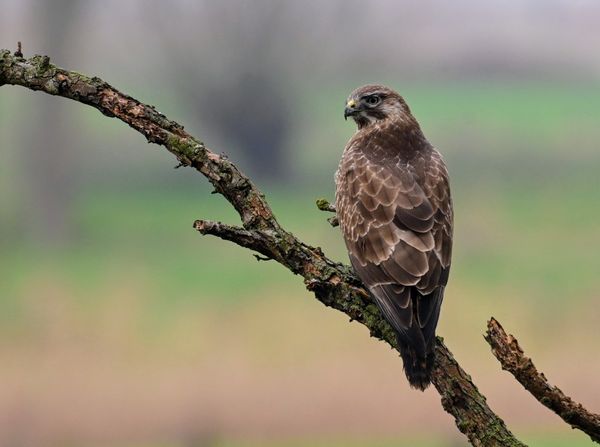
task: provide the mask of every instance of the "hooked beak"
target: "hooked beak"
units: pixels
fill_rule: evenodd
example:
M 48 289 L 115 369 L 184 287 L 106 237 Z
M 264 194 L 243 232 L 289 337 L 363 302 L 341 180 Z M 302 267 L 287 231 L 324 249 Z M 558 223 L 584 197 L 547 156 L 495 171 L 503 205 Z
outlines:
M 357 115 L 360 111 L 357 106 L 357 104 L 356 100 L 352 99 L 350 99 L 346 104 L 344 111 L 344 118 L 346 121 L 348 117 L 351 116 Z

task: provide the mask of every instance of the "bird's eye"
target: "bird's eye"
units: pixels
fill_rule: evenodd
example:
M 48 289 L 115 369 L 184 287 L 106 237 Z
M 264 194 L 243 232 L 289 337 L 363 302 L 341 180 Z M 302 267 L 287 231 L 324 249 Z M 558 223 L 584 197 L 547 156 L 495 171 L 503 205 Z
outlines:
M 373 106 L 377 105 L 381 101 L 381 97 L 378 95 L 369 95 L 371 96 L 367 96 L 365 99 L 366 104 Z

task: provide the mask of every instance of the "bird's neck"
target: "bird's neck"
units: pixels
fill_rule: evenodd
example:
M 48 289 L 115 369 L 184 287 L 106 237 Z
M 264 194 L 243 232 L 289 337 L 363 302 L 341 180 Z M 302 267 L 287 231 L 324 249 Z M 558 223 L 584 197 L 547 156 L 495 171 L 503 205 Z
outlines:
M 424 139 L 424 136 L 416 119 L 411 114 L 404 114 L 385 117 L 387 118 L 375 121 L 364 120 L 357 123 L 358 131 L 366 134 L 384 132 L 393 137 L 405 139 Z
M 358 128 L 355 138 L 363 139 L 367 143 L 372 139 L 380 146 L 382 137 L 389 142 L 388 147 L 403 154 L 404 157 L 410 158 L 425 148 L 430 146 L 422 132 L 416 120 L 411 115 L 400 119 L 386 119 L 377 121 Z M 369 147 L 366 143 L 363 147 Z

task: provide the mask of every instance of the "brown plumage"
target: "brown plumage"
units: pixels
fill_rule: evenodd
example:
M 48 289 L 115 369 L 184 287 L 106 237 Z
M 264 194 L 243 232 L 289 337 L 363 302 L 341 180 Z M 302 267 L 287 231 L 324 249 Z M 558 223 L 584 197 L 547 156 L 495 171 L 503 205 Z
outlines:
M 433 363 L 435 331 L 451 262 L 453 214 L 447 170 L 441 156 L 425 138 L 418 124 L 401 96 L 387 87 L 379 85 L 367 85 L 356 90 L 348 97 L 344 117 L 352 116 L 359 129 L 346 145 L 336 176 L 336 205 L 338 217 L 353 268 L 371 293 L 386 319 L 395 330 L 407 377 L 411 386 L 423 390 L 430 384 Z

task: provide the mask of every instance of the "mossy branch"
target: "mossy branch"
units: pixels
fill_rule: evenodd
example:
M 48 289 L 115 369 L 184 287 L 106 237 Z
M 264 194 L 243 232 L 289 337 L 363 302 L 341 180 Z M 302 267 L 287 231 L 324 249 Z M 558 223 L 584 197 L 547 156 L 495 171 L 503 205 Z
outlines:
M 371 335 L 397 348 L 393 331 L 350 267 L 333 261 L 326 257 L 320 248 L 307 245 L 280 226 L 264 196 L 248 178 L 229 160 L 209 150 L 201 141 L 187 133 L 181 125 L 168 119 L 152 106 L 144 104 L 118 90 L 101 79 L 62 69 L 52 64 L 47 56 L 24 57 L 20 52 L 13 54 L 7 50 L 0 50 L 0 85 L 15 85 L 67 98 L 94 107 L 107 117 L 116 117 L 146 137 L 149 142 L 162 145 L 178 159 L 180 165 L 194 168 L 205 176 L 212 184 L 217 192 L 223 195 L 240 215 L 242 226 L 238 227 L 216 222 L 201 220 L 194 222 L 194 228 L 201 233 L 216 236 L 257 252 L 282 264 L 293 273 L 301 276 L 307 288 L 324 304 L 340 311 L 367 327 Z M 443 408 L 454 417 L 458 429 L 465 434 L 473 446 L 524 446 L 507 428 L 501 418 L 492 411 L 470 377 L 460 366 L 440 337 L 436 341 L 436 360 L 432 381 L 440 395 Z M 325 201 L 320 201 L 319 207 L 328 211 L 336 211 Z
M 578 429 L 589 435 L 593 441 L 600 443 L 600 415 L 589 412 L 580 404 L 575 402 L 563 393 L 558 387 L 550 385 L 543 373 L 539 372 L 530 358 L 525 355 L 516 338 L 506 332 L 497 320 L 490 318 L 485 338 L 490 345 L 493 353 L 500 363 L 503 370 L 509 371 L 522 386 L 528 391 L 542 404 L 554 412 L 573 428 Z

